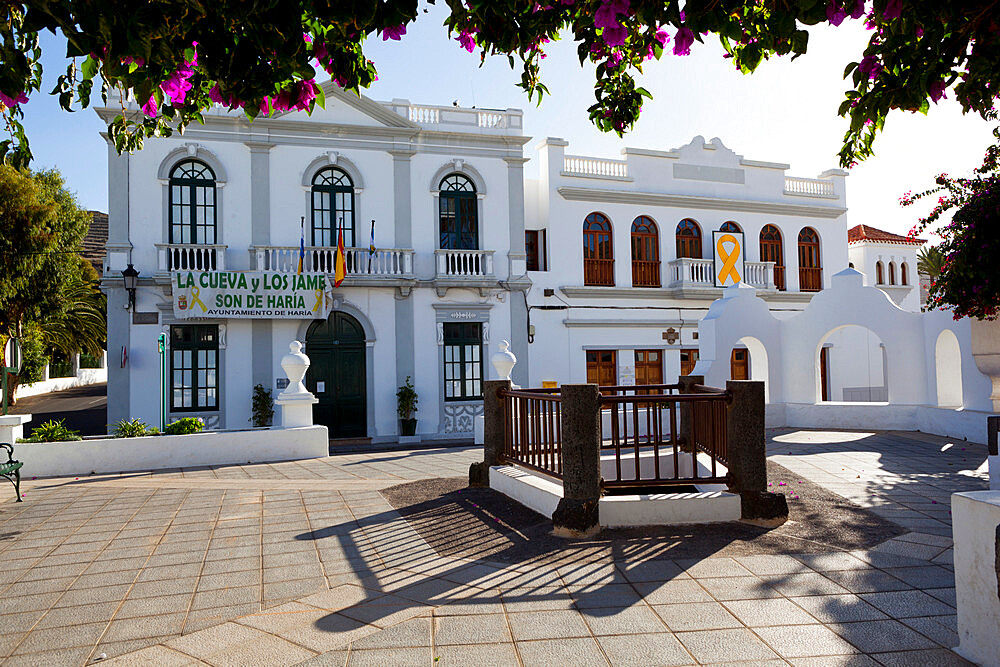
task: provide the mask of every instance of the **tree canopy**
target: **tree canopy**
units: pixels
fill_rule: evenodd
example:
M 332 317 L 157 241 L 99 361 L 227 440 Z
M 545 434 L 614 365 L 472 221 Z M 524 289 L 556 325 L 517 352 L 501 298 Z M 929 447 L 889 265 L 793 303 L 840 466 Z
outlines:
M 596 64 L 595 102 L 589 109 L 590 120 L 601 130 L 623 133 L 633 126 L 649 92 L 636 85 L 634 77 L 650 59 L 686 55 L 708 38 L 718 38 L 736 69 L 750 74 L 771 56 L 799 56 L 807 51 L 810 27 L 820 24 L 840 25 L 849 20 L 863 21 L 872 33 L 864 53 L 845 53 L 845 77 L 850 83 L 838 112 L 849 120 L 839 161 L 846 167 L 871 155 L 873 142 L 891 110 L 925 111 L 950 93 L 966 111 L 985 114 L 992 108 L 1000 82 L 1000 29 L 992 1 L 870 0 L 445 0 L 450 12 L 444 23 L 459 47 L 486 56 L 502 56 L 521 69 L 520 85 L 531 99 L 541 99 L 547 91 L 540 72 L 547 42 L 563 38 L 575 41 L 580 61 Z M 418 0 L 341 0 L 323 3 L 304 0 L 180 0 L 139 3 L 110 0 L 34 0 L 0 5 L 0 104 L 10 137 L 0 142 L 5 161 L 25 166 L 31 158 L 21 107 L 42 86 L 39 32 L 47 29 L 67 37 L 67 69 L 53 90 L 66 110 L 90 104 L 96 84 L 105 103 L 113 98 L 133 100 L 140 111 L 123 108 L 108 129 L 119 151 L 140 149 L 144 137 L 167 135 L 201 119 L 203 112 L 217 104 L 241 110 L 250 118 L 291 109 L 310 110 L 325 100 L 315 79 L 323 70 L 345 89 L 359 90 L 376 80 L 376 65 L 364 55 L 366 39 L 397 40 L 404 49 L 407 27 L 420 16 Z

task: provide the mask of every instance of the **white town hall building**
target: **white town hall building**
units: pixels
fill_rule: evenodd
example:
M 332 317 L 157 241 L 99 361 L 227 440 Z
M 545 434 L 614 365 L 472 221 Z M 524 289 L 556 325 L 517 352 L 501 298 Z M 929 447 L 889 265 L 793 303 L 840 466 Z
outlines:
M 670 151 L 625 148 L 620 161 L 567 155 L 565 140 L 546 138 L 529 154 L 520 111 L 413 105 L 404 100 L 380 103 L 326 84 L 326 110 L 281 113 L 252 122 L 219 106 L 181 135 L 147 140 L 141 152 L 120 156 L 109 146 L 109 235 L 103 282 L 108 304 L 108 422 L 137 417 L 157 425 L 161 407 L 159 339 L 163 340 L 167 422 L 182 416 L 202 416 L 211 428 L 249 428 L 253 386 L 279 390 L 280 362 L 291 340 L 302 340 L 312 364 L 305 381 L 318 398 L 315 420 L 330 427 L 331 438 L 400 439 L 396 391 L 410 377 L 419 396 L 417 436 L 425 441 L 472 437 L 473 417 L 481 411 L 482 381 L 495 375 L 488 358 L 505 339 L 518 359 L 512 379 L 521 386 L 588 381 L 610 384 L 673 382 L 698 361 L 698 323 L 724 290 L 715 286 L 716 262 L 728 262 L 738 238 L 740 281 L 753 285 L 777 317 L 798 312 L 857 256 L 895 268 L 885 291 L 906 309 L 917 310 L 916 246 L 873 234 L 855 234 L 849 247 L 844 171 L 830 170 L 813 179 L 788 176 L 789 165 L 746 159 L 721 143 L 700 138 Z M 338 228 L 343 229 L 348 275 L 338 288 L 331 285 Z M 737 346 L 730 361 L 732 377 L 753 377 L 752 351 Z M 131 264 L 140 274 L 132 303 L 121 272 Z M 538 159 L 540 179 L 525 180 L 523 163 Z M 98 110 L 106 120 L 118 110 Z M 299 276 L 300 241 L 305 247 Z

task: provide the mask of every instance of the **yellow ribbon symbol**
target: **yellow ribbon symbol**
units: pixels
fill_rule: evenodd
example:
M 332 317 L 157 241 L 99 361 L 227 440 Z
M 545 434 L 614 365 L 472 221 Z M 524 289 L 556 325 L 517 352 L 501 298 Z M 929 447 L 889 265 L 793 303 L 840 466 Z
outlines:
M 190 292 L 192 299 L 188 309 L 192 309 L 196 305 L 200 306 L 204 314 L 207 310 L 207 306 L 199 299 L 200 289 L 197 287 L 192 287 Z
M 317 289 L 314 293 L 316 298 L 316 302 L 312 310 L 314 313 L 319 313 L 322 306 L 323 298 L 323 290 Z
M 732 276 L 733 284 L 741 283 L 741 278 L 736 268 L 736 263 L 740 256 L 741 248 L 738 240 L 732 234 L 726 234 L 719 237 L 717 244 L 717 253 L 724 263 L 718 277 L 719 284 L 725 285 L 727 280 Z M 725 249 L 724 243 L 729 242 L 733 244 L 733 250 L 730 252 Z

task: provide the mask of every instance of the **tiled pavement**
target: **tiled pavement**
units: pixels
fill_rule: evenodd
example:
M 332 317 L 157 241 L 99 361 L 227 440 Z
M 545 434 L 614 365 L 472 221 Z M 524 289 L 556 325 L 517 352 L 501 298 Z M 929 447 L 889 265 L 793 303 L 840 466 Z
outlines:
M 0 655 L 10 664 L 84 664 L 106 654 L 112 664 L 292 664 L 306 660 L 319 664 L 700 664 L 735 662 L 762 664 L 949 664 L 961 661 L 947 649 L 957 643 L 949 541 L 938 528 L 910 533 L 870 551 L 772 555 L 694 560 L 643 560 L 642 554 L 621 554 L 612 561 L 567 558 L 510 566 L 482 561 L 474 563 L 438 556 L 386 502 L 377 489 L 415 478 L 464 475 L 480 452 L 468 448 L 343 455 L 312 461 L 142 475 L 29 482 L 25 504 L 0 503 Z M 948 489 L 983 488 L 981 448 L 923 435 L 776 432 L 768 446 L 774 460 L 843 495 L 886 510 L 911 511 L 945 526 Z M 969 456 L 947 453 L 965 446 Z

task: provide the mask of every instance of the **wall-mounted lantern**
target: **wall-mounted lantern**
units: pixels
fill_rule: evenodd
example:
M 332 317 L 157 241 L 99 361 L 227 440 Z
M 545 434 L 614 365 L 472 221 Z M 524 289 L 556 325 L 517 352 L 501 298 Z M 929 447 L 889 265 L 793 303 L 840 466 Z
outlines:
M 122 272 L 125 288 L 128 293 L 128 304 L 125 310 L 134 310 L 136 298 L 136 291 L 139 273 L 130 262 Z

